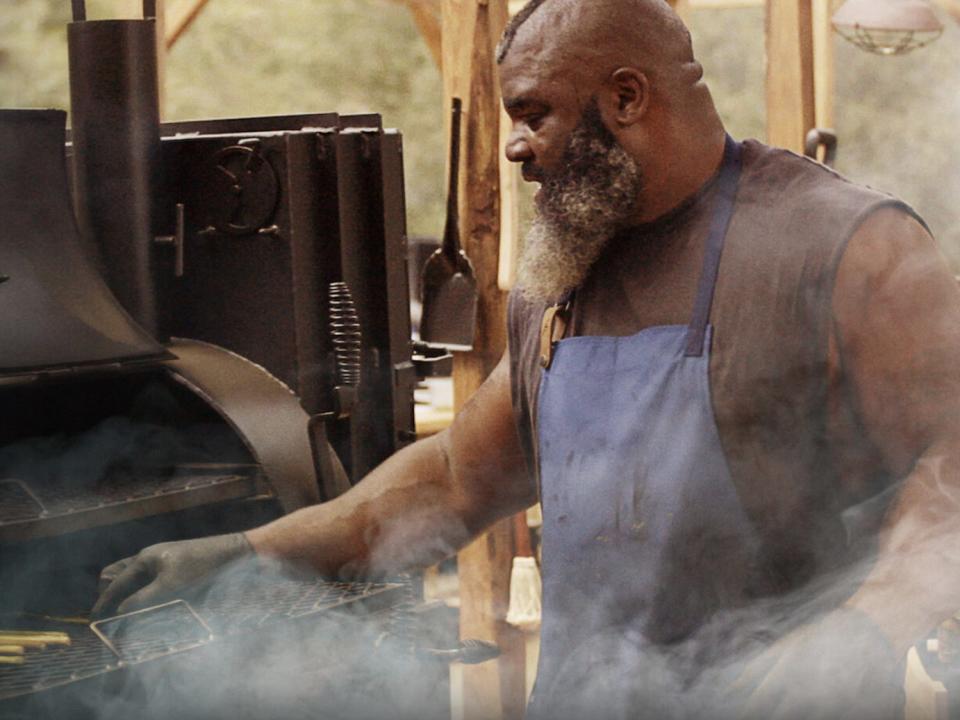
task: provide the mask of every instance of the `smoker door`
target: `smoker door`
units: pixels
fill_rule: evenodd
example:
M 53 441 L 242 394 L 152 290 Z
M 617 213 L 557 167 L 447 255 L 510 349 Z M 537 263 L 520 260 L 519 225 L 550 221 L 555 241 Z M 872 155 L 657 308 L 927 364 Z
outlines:
M 241 134 L 237 121 L 222 121 L 226 134 L 207 122 L 200 133 L 164 137 L 161 155 L 168 188 L 164 207 L 185 206 L 183 273 L 177 275 L 172 256 L 160 260 L 161 332 L 215 343 L 262 365 L 296 392 L 309 415 L 326 420 L 311 427 L 329 429 L 330 439 L 354 482 L 413 437 L 413 367 L 410 361 L 410 330 L 407 286 L 401 145 L 400 136 L 362 117 L 349 119 L 365 125 L 345 127 L 345 117 L 332 126 L 268 132 L 262 119 L 251 120 L 253 129 Z M 344 282 L 350 288 L 360 326 L 360 383 L 350 413 L 341 412 L 336 393 L 339 377 L 334 337 L 338 330 L 331 306 L 331 286 Z
M 162 359 L 169 354 L 129 317 L 114 298 L 84 251 L 71 209 L 65 164 L 64 135 L 66 112 L 54 110 L 0 110 L 0 146 L 5 160 L 0 165 L 0 339 L 0 376 L 20 376 L 82 366 Z

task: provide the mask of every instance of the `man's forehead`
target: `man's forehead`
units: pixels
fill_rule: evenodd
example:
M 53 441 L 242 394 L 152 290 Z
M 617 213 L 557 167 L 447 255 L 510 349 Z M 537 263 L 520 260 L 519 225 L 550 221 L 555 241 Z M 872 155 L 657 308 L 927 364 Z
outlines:
M 512 94 L 558 91 L 564 86 L 578 86 L 593 80 L 598 73 L 598 55 L 578 41 L 577 34 L 562 30 L 553 20 L 560 20 L 555 11 L 551 14 L 548 2 L 520 27 L 499 67 L 501 83 L 506 100 L 509 88 Z

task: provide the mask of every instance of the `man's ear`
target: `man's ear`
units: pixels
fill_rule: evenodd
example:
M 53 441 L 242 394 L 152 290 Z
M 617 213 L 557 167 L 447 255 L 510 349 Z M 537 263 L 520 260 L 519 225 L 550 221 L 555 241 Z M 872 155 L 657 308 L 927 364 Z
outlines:
M 650 101 L 650 85 L 646 74 L 635 68 L 621 67 L 611 74 L 608 84 L 614 105 L 612 109 L 612 118 L 619 125 L 625 127 L 633 124 L 641 119 L 647 111 Z

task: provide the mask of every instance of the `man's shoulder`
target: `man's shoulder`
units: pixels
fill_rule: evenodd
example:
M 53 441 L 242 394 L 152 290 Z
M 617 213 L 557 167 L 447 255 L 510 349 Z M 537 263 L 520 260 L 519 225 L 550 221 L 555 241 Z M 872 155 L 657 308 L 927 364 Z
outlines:
M 770 147 L 754 139 L 743 142 L 744 167 L 738 192 L 738 210 L 748 226 L 760 228 L 762 232 L 774 232 L 788 243 L 774 243 L 781 253 L 794 254 L 799 253 L 806 257 L 818 247 L 829 256 L 842 250 L 850 236 L 868 217 L 881 208 L 891 208 L 923 222 L 911 207 L 893 195 L 857 182 L 814 160 L 782 148 Z
M 770 146 L 752 138 L 743 142 L 744 167 L 740 189 L 745 199 L 761 199 L 767 202 L 769 209 L 783 208 L 793 212 L 796 208 L 815 204 L 819 212 L 842 212 L 857 211 L 877 203 L 903 203 L 895 196 L 851 179 L 836 170 L 808 157 L 783 148 Z

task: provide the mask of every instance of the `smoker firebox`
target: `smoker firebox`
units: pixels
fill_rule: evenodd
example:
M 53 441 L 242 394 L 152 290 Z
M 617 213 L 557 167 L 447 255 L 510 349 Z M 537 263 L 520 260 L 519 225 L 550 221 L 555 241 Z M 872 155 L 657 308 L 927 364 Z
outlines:
M 408 584 L 335 582 L 257 569 L 241 585 L 215 585 L 185 602 L 211 637 L 180 645 L 164 635 L 135 641 L 147 651 L 129 658 L 85 624 L 63 623 L 89 612 L 102 567 L 153 543 L 241 530 L 339 494 L 413 437 L 414 367 L 411 360 L 400 135 L 382 127 L 379 116 L 330 114 L 158 123 L 151 2 L 143 20 L 86 21 L 78 0 L 69 34 L 73 130 L 65 136 L 65 113 L 54 110 L 0 110 L 0 509 L 0 628 L 64 630 L 72 645 L 25 655 L 23 664 L 0 666 L 0 717 L 208 717 L 213 714 L 284 717 L 299 702 L 308 716 L 336 711 L 384 714 L 399 691 L 419 717 L 443 717 L 447 710 L 445 665 L 412 659 L 409 631 L 399 631 L 415 597 Z M 270 697 L 257 698 L 252 676 L 270 676 Z M 280 690 L 298 695 L 294 705 L 272 706 Z M 365 698 L 349 688 L 381 687 Z M 263 663 L 288 671 L 260 673 Z

